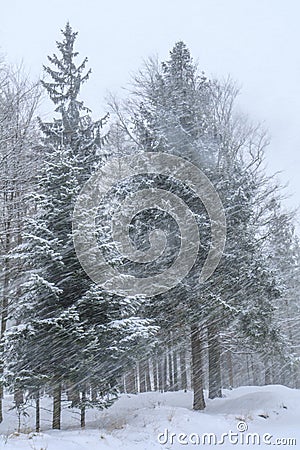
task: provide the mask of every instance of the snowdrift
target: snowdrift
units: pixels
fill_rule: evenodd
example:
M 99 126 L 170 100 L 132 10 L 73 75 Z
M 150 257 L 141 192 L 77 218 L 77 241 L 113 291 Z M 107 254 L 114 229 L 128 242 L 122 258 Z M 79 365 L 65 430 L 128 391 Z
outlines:
M 147 393 L 135 395 L 124 394 L 112 407 L 105 411 L 88 410 L 87 415 L 87 425 L 85 430 L 79 430 L 80 420 L 79 411 L 69 409 L 67 400 L 63 403 L 62 431 L 51 431 L 51 398 L 42 399 L 42 432 L 38 434 L 33 432 L 34 422 L 34 405 L 28 408 L 29 417 L 22 417 L 22 433 L 16 433 L 17 425 L 17 416 L 15 411 L 10 409 L 12 405 L 12 397 L 5 401 L 5 418 L 0 427 L 1 438 L 0 448 L 7 450 L 110 450 L 115 449 L 134 450 L 200 448 L 218 447 L 226 449 L 257 449 L 282 447 L 300 449 L 300 391 L 277 385 L 259 387 L 240 387 L 230 391 L 224 389 L 224 397 L 220 399 L 207 400 L 207 409 L 203 412 L 192 411 L 192 392 Z

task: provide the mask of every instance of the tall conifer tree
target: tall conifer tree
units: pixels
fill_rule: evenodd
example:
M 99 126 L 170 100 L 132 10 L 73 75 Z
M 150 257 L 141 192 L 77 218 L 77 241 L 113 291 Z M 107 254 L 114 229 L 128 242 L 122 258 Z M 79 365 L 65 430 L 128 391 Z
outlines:
M 39 122 L 43 133 L 44 163 L 37 181 L 37 191 L 32 196 L 37 212 L 28 222 L 20 252 L 24 261 L 25 274 L 21 282 L 22 295 L 16 316 L 19 324 L 12 329 L 7 337 L 7 353 L 9 357 L 9 381 L 21 388 L 29 388 L 35 395 L 46 381 L 53 387 L 53 428 L 60 428 L 62 386 L 67 384 L 73 393 L 81 391 L 81 395 L 72 396 L 73 405 L 81 408 L 81 425 L 85 424 L 85 406 L 107 407 L 116 396 L 117 381 L 123 364 L 129 364 L 133 357 L 131 352 L 138 351 L 143 340 L 151 328 L 149 321 L 140 319 L 136 315 L 140 302 L 136 299 L 124 301 L 116 296 L 109 295 L 94 285 L 79 263 L 75 251 L 72 234 L 72 216 L 75 203 L 80 190 L 85 182 L 104 159 L 102 148 L 106 138 L 100 134 L 106 118 L 94 122 L 91 118 L 89 109 L 85 107 L 79 96 L 82 85 L 89 77 L 91 71 L 85 71 L 87 59 L 77 66 L 75 61 L 78 53 L 73 50 L 76 34 L 68 23 L 63 31 L 63 41 L 56 44 L 61 55 L 48 57 L 54 68 L 44 67 L 51 80 L 41 82 L 54 104 L 58 117 L 50 123 Z M 90 401 L 88 391 L 92 385 L 99 392 Z M 144 338 L 139 342 L 139 335 Z

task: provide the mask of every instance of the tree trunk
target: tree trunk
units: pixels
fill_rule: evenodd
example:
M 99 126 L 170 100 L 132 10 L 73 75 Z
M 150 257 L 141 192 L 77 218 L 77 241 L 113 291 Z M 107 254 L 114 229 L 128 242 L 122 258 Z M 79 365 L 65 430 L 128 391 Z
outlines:
M 169 380 L 169 390 L 173 390 L 174 388 L 173 368 L 172 355 L 172 344 L 170 340 L 168 347 L 168 362 Z
M 86 399 L 86 395 L 85 391 L 82 392 L 81 405 L 81 428 L 84 428 L 86 424 L 85 419 L 86 413 L 85 415 L 86 410 L 86 406 L 85 403 Z
M 136 372 L 134 368 L 132 368 L 128 374 L 126 376 L 126 381 L 125 379 L 126 387 L 126 392 L 129 393 L 135 393 L 137 392 L 136 385 Z
M 247 376 L 247 385 L 251 385 L 252 383 L 251 384 L 250 374 L 249 359 L 249 355 L 247 352 L 246 356 L 246 360 Z
M 229 387 L 232 388 L 234 387 L 233 367 L 232 356 L 232 354 L 230 350 L 229 349 L 226 353 L 226 357 L 228 374 Z
M 14 394 L 14 399 L 15 405 L 17 408 L 21 406 L 24 402 L 24 398 L 23 391 L 19 389 L 15 389 Z
M 191 328 L 191 341 L 192 363 L 192 382 L 194 391 L 193 408 L 195 410 L 203 410 L 205 407 L 204 395 L 203 391 L 204 387 L 203 377 L 202 356 L 202 345 L 199 334 L 199 330 L 198 326 L 194 325 Z
M 251 354 L 251 367 L 252 373 L 253 385 L 256 386 L 259 384 L 258 379 L 256 367 L 254 361 L 253 354 Z
M 296 364 L 293 368 L 294 384 L 294 388 L 296 389 L 300 389 L 300 371 L 298 366 Z
M 118 384 L 119 388 L 119 392 L 121 393 L 125 393 L 125 375 L 122 375 Z
M 164 356 L 163 367 L 163 390 L 164 392 L 168 390 L 168 378 L 167 374 L 168 362 L 168 357 L 166 352 Z
M 178 391 L 179 387 L 178 382 L 178 365 L 177 356 L 177 352 L 175 349 L 173 352 L 173 375 L 174 387 L 174 391 Z
M 67 390 L 67 397 L 68 401 L 71 401 L 71 407 L 76 407 L 80 402 L 80 393 L 78 388 L 75 384 L 75 386 L 70 385 Z
M 35 402 L 36 400 L 36 407 L 35 422 L 35 426 L 36 432 L 40 432 L 40 394 L 41 393 L 37 392 Z
M 181 384 L 181 388 L 185 393 L 187 390 L 187 378 L 186 359 L 185 349 L 182 349 L 179 354 L 180 362 L 180 366 Z
M 91 388 L 91 398 L 92 402 L 96 402 L 97 400 L 97 388 L 93 386 Z
M 153 365 L 153 374 L 154 390 L 155 392 L 159 390 L 159 366 L 158 368 L 159 362 L 157 356 L 156 354 L 152 361 Z
M 149 361 L 148 359 L 145 363 L 145 375 L 146 387 L 146 391 L 149 392 L 152 390 L 151 387 L 150 369 Z
M 139 392 L 143 393 L 146 392 L 147 388 L 146 387 L 146 372 L 145 361 L 143 361 L 139 363 Z
M 60 429 L 61 425 L 61 383 L 57 377 L 54 381 L 53 396 L 53 413 L 52 428 L 55 429 Z
M 221 384 L 221 353 L 220 348 L 218 328 L 215 323 L 207 325 L 208 339 L 208 348 L 209 370 L 209 398 L 211 399 L 219 397 L 222 397 Z
M 265 358 L 265 377 L 264 384 L 267 385 L 272 384 L 272 368 L 270 362 L 268 358 Z
M 164 371 L 163 367 L 164 363 L 164 359 L 162 358 L 161 358 L 157 361 L 158 367 L 158 387 L 160 392 L 163 392 L 164 390 Z

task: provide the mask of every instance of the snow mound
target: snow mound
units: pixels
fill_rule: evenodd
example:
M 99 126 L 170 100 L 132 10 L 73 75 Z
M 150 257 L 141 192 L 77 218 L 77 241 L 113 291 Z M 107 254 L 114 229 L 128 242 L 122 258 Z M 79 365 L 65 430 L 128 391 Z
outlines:
M 87 426 L 85 430 L 78 429 L 80 420 L 79 411 L 69 410 L 67 403 L 63 410 L 63 428 L 60 432 L 51 430 L 51 399 L 45 397 L 42 401 L 42 432 L 38 434 L 32 432 L 34 424 L 34 407 L 27 409 L 31 417 L 23 419 L 23 433 L 18 435 L 14 432 L 17 424 L 15 411 L 7 411 L 11 405 L 8 400 L 5 405 L 6 412 L 4 421 L 0 426 L 1 437 L 0 450 L 25 450 L 29 449 L 42 450 L 119 450 L 143 450 L 195 448 L 196 437 L 202 438 L 204 433 L 214 433 L 219 444 L 223 433 L 238 433 L 239 441 L 234 444 L 225 439 L 225 444 L 219 446 L 227 449 L 234 448 L 238 450 L 248 448 L 255 449 L 268 448 L 279 445 L 275 439 L 292 439 L 296 441 L 283 441 L 286 448 L 300 448 L 300 391 L 277 385 L 271 385 L 262 387 L 250 386 L 225 391 L 222 399 L 207 400 L 207 408 L 201 412 L 192 410 L 192 392 L 177 392 L 159 393 L 155 392 L 135 395 L 124 394 L 110 409 L 101 412 L 93 410 L 87 412 Z M 239 440 L 248 433 L 257 433 L 261 440 L 259 445 L 256 441 L 247 445 Z M 263 442 L 263 436 L 266 432 L 270 437 L 268 442 Z M 187 436 L 180 444 L 180 432 Z M 206 435 L 206 448 L 210 447 L 209 442 L 210 437 Z

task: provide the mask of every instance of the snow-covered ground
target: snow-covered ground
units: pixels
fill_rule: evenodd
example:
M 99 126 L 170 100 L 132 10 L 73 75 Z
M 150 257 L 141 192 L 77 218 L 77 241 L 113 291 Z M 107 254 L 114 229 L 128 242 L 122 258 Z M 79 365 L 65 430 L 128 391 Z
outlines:
M 15 431 L 17 426 L 16 411 L 8 411 L 12 404 L 7 400 L 5 404 L 5 418 L 0 427 L 1 438 L 0 449 L 11 450 L 113 450 L 131 450 L 200 448 L 249 449 L 274 448 L 279 447 L 300 449 L 300 390 L 294 390 L 281 386 L 274 385 L 261 387 L 241 387 L 231 391 L 225 390 L 223 399 L 208 400 L 205 412 L 192 411 L 192 392 L 149 393 L 134 395 L 124 395 L 109 409 L 102 412 L 91 410 L 87 412 L 87 425 L 85 430 L 78 429 L 80 417 L 78 412 L 68 409 L 67 402 L 63 410 L 62 431 L 51 431 L 51 402 L 48 398 L 42 400 L 42 432 L 38 434 L 31 432 L 34 425 L 34 407 L 28 409 L 29 417 L 22 419 L 22 433 L 18 435 Z M 260 440 L 260 445 L 252 443 L 252 439 Z M 288 438 L 295 440 L 288 444 Z M 275 439 L 282 439 L 280 445 Z M 211 436 L 204 435 L 212 432 Z M 172 433 L 177 433 L 172 438 Z

